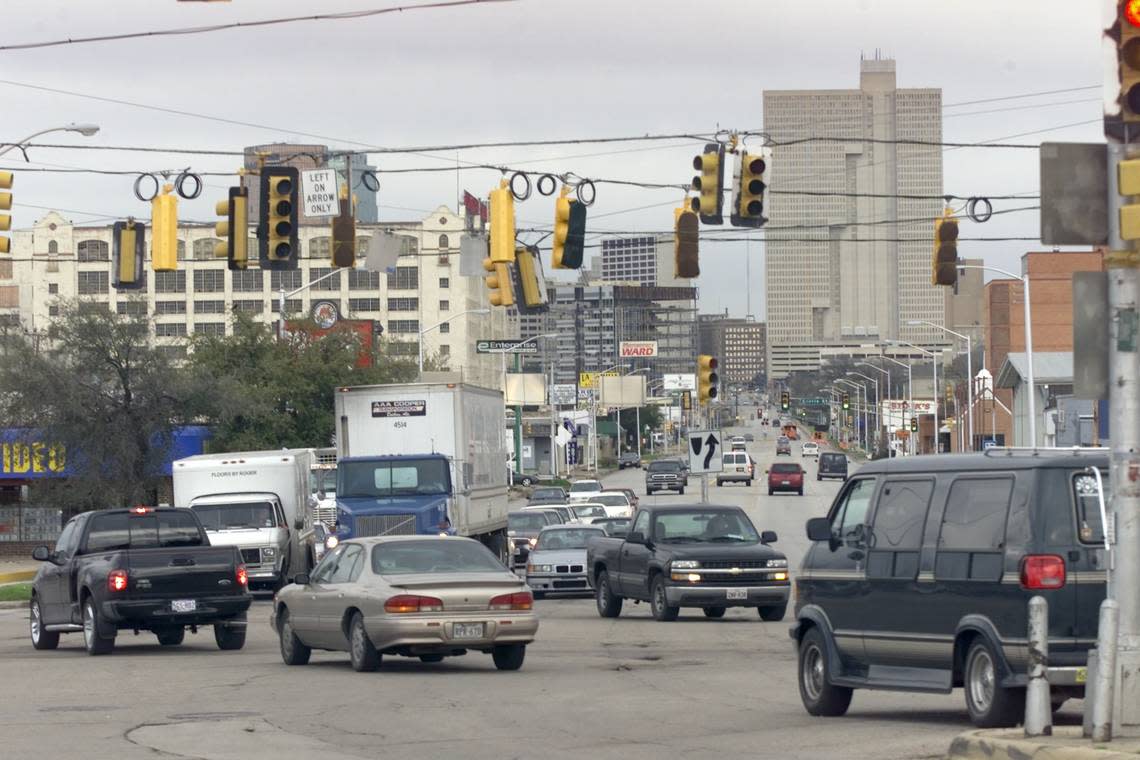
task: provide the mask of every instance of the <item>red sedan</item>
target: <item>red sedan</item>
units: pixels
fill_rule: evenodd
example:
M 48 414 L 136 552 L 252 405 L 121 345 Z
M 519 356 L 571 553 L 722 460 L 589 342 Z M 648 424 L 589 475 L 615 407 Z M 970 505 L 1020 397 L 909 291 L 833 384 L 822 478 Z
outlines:
M 802 496 L 804 487 L 804 471 L 801 465 L 797 463 L 777 463 L 772 465 L 768 473 L 768 492 L 770 496 L 779 491 L 793 491 Z

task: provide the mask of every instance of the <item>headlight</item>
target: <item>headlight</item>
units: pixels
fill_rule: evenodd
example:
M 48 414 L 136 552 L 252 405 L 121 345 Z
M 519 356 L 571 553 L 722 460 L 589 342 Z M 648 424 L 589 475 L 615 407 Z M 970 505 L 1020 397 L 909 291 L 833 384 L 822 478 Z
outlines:
M 261 553 L 262 557 L 266 559 L 272 559 L 276 557 L 277 553 L 277 548 L 272 546 L 267 547 L 261 547 Z
M 339 543 L 339 539 L 336 535 L 332 535 L 327 538 L 325 544 L 326 548 L 331 550 L 336 547 Z
M 677 570 L 680 569 L 693 569 L 701 567 L 699 561 L 687 560 L 675 560 L 671 562 L 671 569 Z
M 767 567 L 787 567 L 787 559 L 768 559 L 767 562 Z
M 537 543 L 537 537 L 528 539 L 529 546 L 533 548 Z
M 697 583 L 701 581 L 702 577 L 699 573 L 674 572 L 670 575 L 673 581 Z
M 777 572 L 772 575 L 772 579 L 778 581 L 787 581 L 787 572 Z

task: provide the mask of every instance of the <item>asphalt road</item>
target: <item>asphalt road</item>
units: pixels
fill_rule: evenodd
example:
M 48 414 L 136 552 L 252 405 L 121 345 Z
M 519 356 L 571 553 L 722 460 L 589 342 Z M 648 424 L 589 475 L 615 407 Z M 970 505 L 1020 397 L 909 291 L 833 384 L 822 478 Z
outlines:
M 130 759 L 176 757 L 243 760 L 313 758 L 333 752 L 337 758 L 460 758 L 470 760 L 541 757 L 545 760 L 768 757 L 777 758 L 941 758 L 954 735 L 969 728 L 960 691 L 947 697 L 875 692 L 858 692 L 847 718 L 813 719 L 800 706 L 788 622 L 764 623 L 751 610 L 731 610 L 723 620 L 706 620 L 699 611 L 686 612 L 674 623 L 653 622 L 645 605 L 628 605 L 619 620 L 599 619 L 590 598 L 549 598 L 536 603 L 543 623 L 521 672 L 497 673 L 488 656 L 473 654 L 435 664 L 390 657 L 376 674 L 352 672 L 346 655 L 317 653 L 309 666 L 288 668 L 280 660 L 266 602 L 255 603 L 247 646 L 240 652 L 218 652 L 209 632 L 187 637 L 187 645 L 174 649 L 159 647 L 152 635 L 121 635 L 113 656 L 87 658 L 78 635 L 65 636 L 57 652 L 35 652 L 29 643 L 25 610 L 0 611 L 0 757 L 10 760 L 55 757 Z M 710 487 L 710 501 L 744 506 L 759 528 L 778 531 L 780 547 L 796 568 L 806 545 L 802 526 L 808 516 L 823 514 L 840 484 L 817 482 L 810 462 L 806 496 L 767 496 L 761 485 Z M 774 435 L 764 440 L 753 426 L 759 470 L 774 459 Z M 641 470 L 613 474 L 606 482 L 644 490 Z M 661 501 L 696 501 L 699 488 L 683 496 L 654 496 Z M 1080 722 L 1076 707 L 1068 707 L 1062 722 Z

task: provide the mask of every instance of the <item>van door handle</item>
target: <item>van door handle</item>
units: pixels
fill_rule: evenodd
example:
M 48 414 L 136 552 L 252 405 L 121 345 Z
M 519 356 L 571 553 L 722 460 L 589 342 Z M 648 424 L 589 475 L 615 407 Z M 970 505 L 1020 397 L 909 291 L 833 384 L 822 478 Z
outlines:
M 849 552 L 848 554 L 848 558 L 855 561 L 861 561 L 865 558 L 865 553 L 861 550 L 856 549 Z
M 1068 550 L 1068 558 L 1070 562 L 1078 562 L 1081 558 L 1081 554 L 1079 550 Z

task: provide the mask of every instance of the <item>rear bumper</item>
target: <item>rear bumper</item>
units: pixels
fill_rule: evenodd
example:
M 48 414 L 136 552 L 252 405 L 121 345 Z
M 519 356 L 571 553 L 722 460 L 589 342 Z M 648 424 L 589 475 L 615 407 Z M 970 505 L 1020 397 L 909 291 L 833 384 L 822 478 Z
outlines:
M 252 597 L 246 593 L 241 595 L 209 597 L 187 597 L 196 600 L 197 608 L 194 612 L 175 613 L 171 611 L 171 599 L 111 600 L 102 602 L 100 609 L 105 620 L 119 628 L 148 628 L 178 625 L 201 625 L 235 620 L 239 617 L 244 624 L 244 617 L 251 604 Z
M 411 615 L 397 619 L 388 615 L 371 616 L 365 619 L 365 628 L 375 647 L 382 651 L 400 651 L 412 654 L 423 654 L 471 649 L 484 650 L 500 644 L 528 644 L 534 640 L 539 624 L 537 614 L 517 614 L 489 611 L 485 613 L 467 613 L 451 616 Z M 484 636 L 476 639 L 455 638 L 454 623 L 484 623 Z
M 768 486 L 769 490 L 776 492 L 784 491 L 785 492 L 797 492 L 803 489 L 803 484 L 802 481 L 799 483 L 793 483 L 786 485 L 782 484 L 776 484 L 769 482 Z
M 715 586 L 711 585 L 691 586 L 666 585 L 665 590 L 667 602 L 670 606 L 693 607 L 715 606 L 732 607 L 736 606 L 753 607 L 787 603 L 790 596 L 790 584 L 775 584 L 760 586 Z M 735 593 L 743 591 L 745 599 L 728 599 L 729 591 Z
M 646 481 L 646 490 L 679 490 L 685 486 L 684 481 L 678 480 L 672 480 L 668 481 Z
M 733 473 L 724 472 L 716 474 L 716 480 L 719 482 L 745 482 L 753 479 L 753 475 L 750 473 Z

